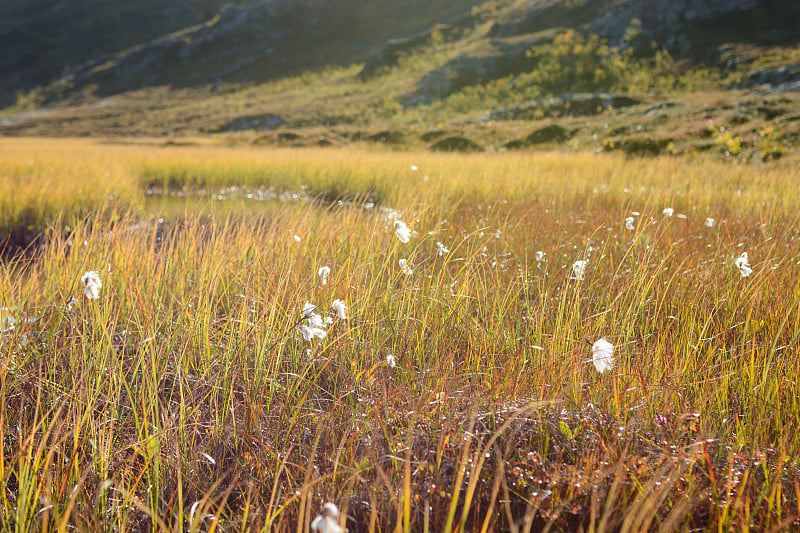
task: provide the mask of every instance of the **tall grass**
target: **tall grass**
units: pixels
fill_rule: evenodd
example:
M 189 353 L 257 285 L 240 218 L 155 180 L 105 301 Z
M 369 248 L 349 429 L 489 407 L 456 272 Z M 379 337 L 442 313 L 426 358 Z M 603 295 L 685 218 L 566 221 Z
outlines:
M 56 224 L 69 226 L 86 217 L 92 218 L 97 213 L 109 214 L 118 209 L 128 209 L 141 204 L 140 190 L 127 165 L 117 157 L 85 142 L 60 142 L 57 150 L 51 150 L 46 143 L 24 139 L 7 139 L 0 146 L 0 251 L 24 246 L 41 234 L 50 226 Z
M 36 258 L 1 263 L 0 307 L 17 322 L 0 335 L 2 529 L 243 530 L 305 531 L 324 500 L 337 502 L 349 530 L 490 531 L 734 528 L 798 527 L 798 337 L 800 333 L 796 191 L 790 169 L 659 159 L 643 161 L 583 155 L 461 157 L 340 151 L 275 151 L 83 146 L 73 160 L 61 150 L 71 145 L 51 141 L 35 146 L 61 155 L 42 173 L 56 175 L 91 152 L 122 167 L 113 187 L 142 187 L 157 181 L 171 187 L 271 186 L 320 193 L 331 187 L 348 202 L 275 202 L 271 209 L 217 214 L 192 211 L 148 224 L 135 210 L 113 221 L 102 211 L 66 232 L 54 232 Z M 305 343 L 296 329 L 306 300 L 326 315 L 334 298 L 348 303 L 348 320 L 334 319 L 324 339 Z M 614 371 L 599 375 L 592 365 L 589 344 L 603 335 L 616 345 Z M 79 280 L 86 270 L 98 270 L 104 284 L 100 300 L 85 300 Z M 407 245 L 396 239 L 388 208 L 397 210 L 415 233 Z M 754 273 L 742 278 L 733 260 L 747 250 Z M 573 277 L 572 263 L 589 260 L 583 281 Z M 332 267 L 327 285 L 321 285 L 316 272 L 323 264 Z M 633 232 L 623 220 L 637 210 Z M 675 206 L 675 217 L 661 214 L 666 205 Z M 401 257 L 414 272 L 403 273 Z

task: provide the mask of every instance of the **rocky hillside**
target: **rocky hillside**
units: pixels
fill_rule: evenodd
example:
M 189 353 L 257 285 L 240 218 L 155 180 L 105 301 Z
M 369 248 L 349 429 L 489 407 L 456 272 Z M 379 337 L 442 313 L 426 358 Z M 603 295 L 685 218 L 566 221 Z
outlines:
M 366 61 L 364 75 L 394 63 L 403 52 L 427 43 L 435 30 L 452 41 L 477 36 L 483 27 L 488 49 L 476 55 L 468 54 L 421 81 L 421 93 L 410 97 L 411 102 L 435 99 L 474 81 L 504 75 L 520 67 L 520 58 L 531 44 L 553 36 L 543 33 L 558 28 L 573 28 L 597 34 L 616 46 L 632 46 L 644 55 L 660 47 L 697 61 L 714 61 L 721 43 L 742 41 L 765 44 L 797 41 L 800 30 L 800 4 L 791 0 L 480 0 L 384 0 L 364 3 L 356 0 L 246 0 L 235 3 L 212 0 L 122 2 L 63 0 L 55 4 L 29 0 L 10 6 L 0 23 L 0 70 L 6 73 L 0 86 L 0 98 L 8 102 L 13 92 L 49 85 L 51 98 L 91 91 L 106 95 L 154 85 L 183 87 L 224 82 L 262 81 L 322 66 Z
M 60 96 L 91 90 L 104 95 L 155 85 L 182 87 L 221 82 L 260 81 L 328 65 L 363 60 L 369 52 L 390 38 L 419 31 L 437 22 L 468 13 L 475 0 L 385 0 L 365 3 L 358 0 L 204 0 L 121 2 L 109 0 L 62 0 L 54 5 L 40 0 L 24 0 L 4 13 L 0 21 L 0 70 L 7 73 L 0 82 L 0 102 L 7 104 L 15 92 L 29 90 L 37 86 L 49 86 L 51 95 Z
M 166 2 L 155 0 L 139 0 L 135 2 L 121 2 L 114 0 L 20 0 L 15 2 L 3 2 L 0 24 L 0 96 L 0 103 L 6 103 L 14 97 L 16 91 L 29 90 L 37 86 L 47 85 L 64 74 L 66 69 L 143 43 L 175 31 L 207 21 L 220 11 L 226 0 L 177 0 Z
M 39 0 L 27 0 L 11 8 L 0 24 L 0 67 L 7 74 L 0 79 L 0 98 L 8 107 L 0 112 L 0 134 L 97 135 L 168 135 L 347 127 L 349 136 L 314 141 L 336 144 L 376 139 L 408 139 L 406 127 L 425 124 L 477 124 L 597 116 L 606 130 L 608 113 L 646 113 L 675 128 L 720 115 L 699 110 L 713 105 L 693 100 L 689 93 L 741 90 L 755 94 L 800 92 L 800 4 L 794 0 L 374 0 L 242 0 L 224 4 L 219 0 L 186 0 L 164 4 L 149 0 L 126 6 L 106 0 L 64 0 L 52 6 Z M 713 104 L 734 124 L 764 127 L 772 112 L 733 109 Z M 781 116 L 796 116 L 795 98 L 780 104 Z M 487 141 L 498 147 L 519 139 L 498 138 Z M 556 135 L 563 143 L 577 126 L 562 123 L 569 135 Z M 662 101 L 679 96 L 685 105 Z M 687 138 L 706 131 L 686 131 Z M 24 97 L 12 104 L 18 90 Z

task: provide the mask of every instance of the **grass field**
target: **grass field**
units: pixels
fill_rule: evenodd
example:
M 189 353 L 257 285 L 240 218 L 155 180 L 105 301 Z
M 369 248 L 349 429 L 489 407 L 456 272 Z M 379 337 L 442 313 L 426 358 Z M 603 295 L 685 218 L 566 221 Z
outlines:
M 0 529 L 11 530 L 307 531 L 323 502 L 335 502 L 349 531 L 763 530 L 800 528 L 800 359 L 800 205 L 796 161 L 745 164 L 705 158 L 625 158 L 619 155 L 562 152 L 468 155 L 376 152 L 359 149 L 270 149 L 104 143 L 86 140 L 4 139 L 0 147 L 0 232 L 5 259 L 0 264 Z M 601 374 L 593 366 L 591 344 L 604 336 L 614 345 L 614 369 Z M 81 277 L 95 270 L 103 283 L 96 300 L 86 297 Z M 317 319 L 302 311 L 309 301 L 323 321 L 312 341 L 303 338 Z M 399 219 L 412 230 L 407 244 L 394 232 Z M 337 298 L 347 305 L 346 319 L 331 310 Z M 331 269 L 324 285 L 318 273 L 324 265 Z

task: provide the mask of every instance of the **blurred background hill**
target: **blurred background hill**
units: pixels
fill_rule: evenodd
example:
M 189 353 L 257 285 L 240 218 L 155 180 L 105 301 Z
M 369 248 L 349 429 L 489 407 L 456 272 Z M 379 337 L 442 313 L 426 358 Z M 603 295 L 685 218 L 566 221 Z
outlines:
M 401 143 L 414 126 L 508 123 L 493 144 L 529 145 L 514 127 L 515 122 L 617 113 L 630 106 L 641 111 L 660 104 L 662 122 L 677 124 L 722 100 L 740 110 L 748 95 L 785 95 L 780 112 L 758 111 L 756 102 L 747 113 L 763 122 L 798 110 L 794 98 L 800 87 L 800 3 L 788 0 L 383 0 L 364 2 L 353 0 L 203 0 L 119 2 L 108 0 L 23 1 L 4 4 L 0 30 L 0 133 L 71 135 L 162 135 L 275 130 L 322 127 L 332 145 L 371 135 L 384 144 Z M 560 124 L 562 142 L 574 137 L 575 124 Z

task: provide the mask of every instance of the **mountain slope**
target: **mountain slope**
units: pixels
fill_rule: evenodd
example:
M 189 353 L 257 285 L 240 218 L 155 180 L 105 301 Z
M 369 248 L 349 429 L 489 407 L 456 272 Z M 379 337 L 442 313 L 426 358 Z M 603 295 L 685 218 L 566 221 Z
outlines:
M 378 0 L 366 3 L 355 0 L 245 0 L 220 7 L 211 18 L 144 41 L 119 51 L 90 56 L 29 95 L 31 104 L 0 111 L 0 134 L 141 135 L 191 134 L 284 128 L 375 128 L 375 139 L 399 139 L 404 136 L 388 130 L 433 123 L 474 124 L 489 121 L 538 120 L 547 117 L 570 117 L 582 114 L 616 113 L 621 102 L 648 107 L 663 99 L 686 100 L 687 106 L 664 102 L 676 111 L 668 122 L 680 128 L 689 113 L 695 122 L 704 103 L 692 101 L 691 92 L 740 89 L 776 92 L 800 90 L 800 4 L 789 0 L 502 0 L 468 1 Z M 358 140 L 361 132 L 349 131 Z
M 355 0 L 248 0 L 228 4 L 220 0 L 187 0 L 175 3 L 164 3 L 153 0 L 131 3 L 102 0 L 63 0 L 53 7 L 38 0 L 29 0 L 11 10 L 0 27 L 0 70 L 11 74 L 0 83 L 0 99 L 7 103 L 14 92 L 57 83 L 58 95 L 65 90 L 83 91 L 90 87 L 103 95 L 155 85 L 190 86 L 221 81 L 261 81 L 330 64 L 360 61 L 373 49 L 391 37 L 423 29 L 435 22 L 468 12 L 474 0 L 387 0 L 365 3 Z
M 40 85 L 46 85 L 62 75 L 65 69 L 103 55 L 115 53 L 158 37 L 211 19 L 222 7 L 227 0 L 178 0 L 167 2 L 156 0 L 139 0 L 135 2 L 120 2 L 116 0 L 21 0 L 0 2 L 0 63 L 0 100 L 8 101 L 18 90 L 27 90 Z

